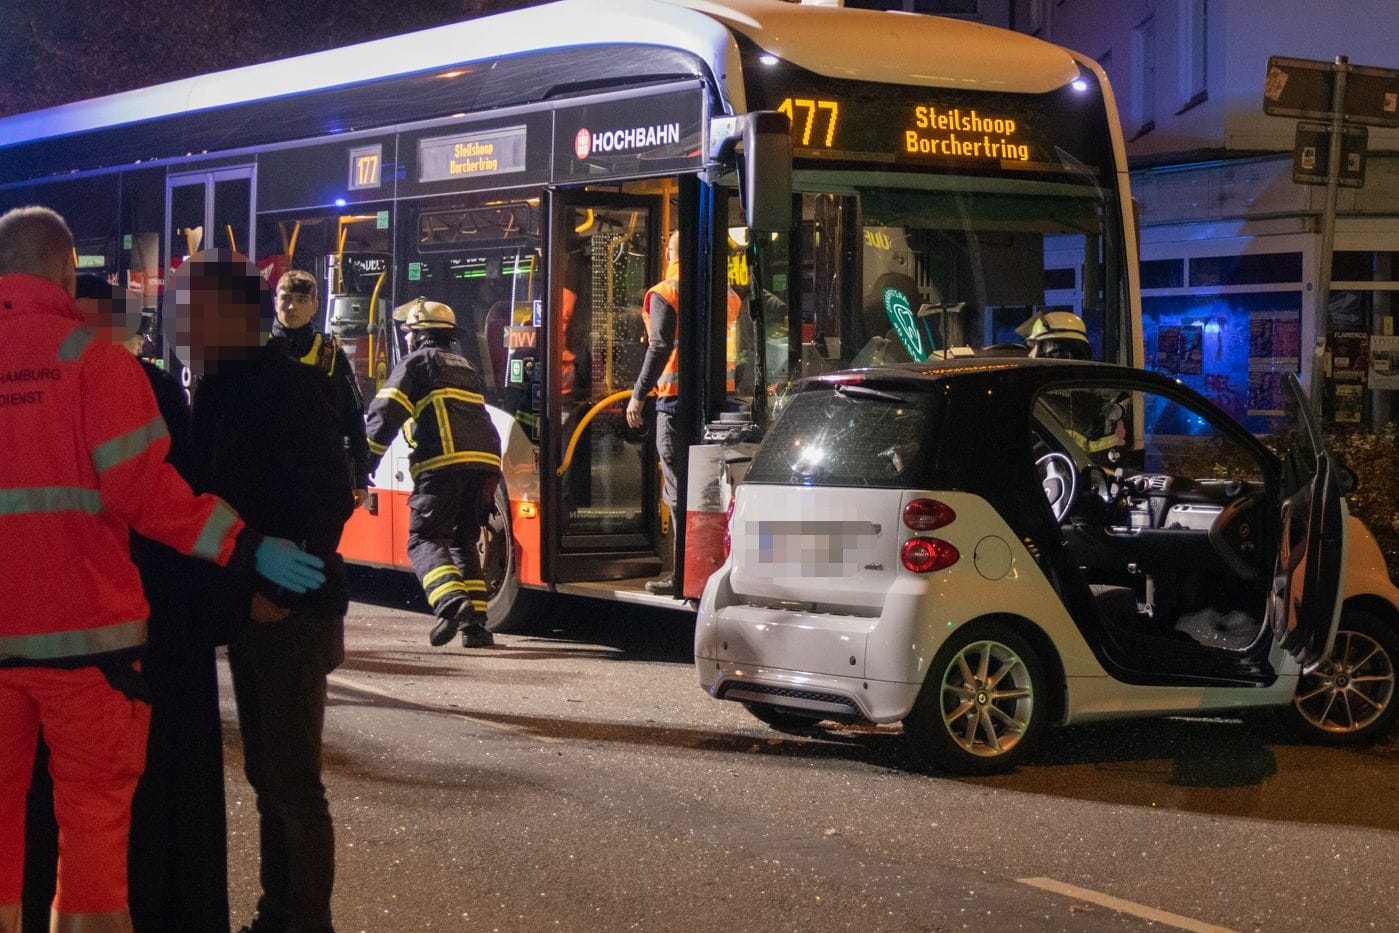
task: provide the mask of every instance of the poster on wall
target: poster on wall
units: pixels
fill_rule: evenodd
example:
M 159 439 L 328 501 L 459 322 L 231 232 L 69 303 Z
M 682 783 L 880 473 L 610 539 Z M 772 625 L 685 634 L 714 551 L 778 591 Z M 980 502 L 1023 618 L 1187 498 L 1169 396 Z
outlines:
M 1336 423 L 1356 424 L 1362 421 L 1364 386 L 1358 382 L 1335 382 L 1333 386 L 1333 416 Z
M 1367 381 L 1371 389 L 1399 389 L 1399 336 L 1370 335 Z
M 1172 375 L 1200 375 L 1203 371 L 1203 328 L 1199 325 L 1161 326 L 1157 333 L 1156 371 Z
M 1254 368 L 1256 363 L 1267 364 L 1258 368 L 1276 368 L 1282 366 L 1298 367 L 1300 352 L 1300 315 L 1294 311 L 1267 311 L 1251 313 L 1249 317 L 1249 346 L 1250 368 Z
M 1282 371 L 1251 371 L 1249 375 L 1247 414 L 1253 416 L 1282 417 L 1286 414 L 1284 406 L 1285 390 Z
M 1331 356 L 1331 377 L 1337 381 L 1364 382 L 1368 374 L 1371 335 L 1364 332 L 1344 331 L 1332 333 L 1329 343 Z

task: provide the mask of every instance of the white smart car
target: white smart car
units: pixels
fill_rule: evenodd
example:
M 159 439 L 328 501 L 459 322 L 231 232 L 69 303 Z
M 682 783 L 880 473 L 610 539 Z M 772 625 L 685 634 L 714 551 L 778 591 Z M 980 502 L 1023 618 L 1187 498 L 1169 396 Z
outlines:
M 1108 365 L 1055 360 L 977 359 L 826 375 L 803 382 L 770 428 L 734 498 L 728 561 L 709 579 L 699 608 L 695 653 L 700 683 L 714 698 L 744 703 L 760 720 L 779 728 L 810 728 L 822 720 L 899 722 L 919 756 L 946 770 L 984 774 L 1013 767 L 1055 723 L 1274 705 L 1320 741 L 1370 742 L 1394 724 L 1399 598 L 1372 535 L 1345 511 L 1342 475 L 1327 453 L 1296 381 L 1288 375 L 1292 427 L 1280 433 L 1281 457 L 1199 394 L 1162 375 Z

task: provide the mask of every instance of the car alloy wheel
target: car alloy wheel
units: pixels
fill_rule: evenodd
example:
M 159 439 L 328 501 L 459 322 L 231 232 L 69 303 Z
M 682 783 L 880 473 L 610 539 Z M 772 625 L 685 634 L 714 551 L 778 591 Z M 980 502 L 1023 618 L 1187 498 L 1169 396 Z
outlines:
M 1311 672 L 1301 676 L 1289 717 L 1314 740 L 1327 744 L 1366 744 L 1382 736 L 1393 723 L 1399 710 L 1395 705 L 1396 663 L 1399 658 L 1399 629 L 1363 611 L 1349 611 L 1342 617 L 1331 655 Z
M 1035 649 L 1009 626 L 999 622 L 975 623 L 954 634 L 938 652 L 913 711 L 905 721 L 905 732 L 916 754 L 936 767 L 964 774 L 988 774 L 1009 770 L 1027 754 L 1041 729 L 1045 704 L 1037 700 L 1045 682 L 1042 663 Z

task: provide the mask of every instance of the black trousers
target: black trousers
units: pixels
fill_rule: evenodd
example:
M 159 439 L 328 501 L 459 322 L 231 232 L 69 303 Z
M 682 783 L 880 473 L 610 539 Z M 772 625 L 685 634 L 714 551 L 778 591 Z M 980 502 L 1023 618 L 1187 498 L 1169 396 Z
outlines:
M 499 481 L 499 474 L 478 470 L 453 470 L 420 474 L 415 480 L 414 491 L 408 501 L 409 511 L 408 557 L 435 614 L 444 618 L 454 615 L 463 599 L 470 600 L 481 613 L 486 611 L 486 589 L 477 548 L 481 529 L 490 513 Z
M 258 919 L 270 929 L 290 933 L 329 933 L 332 929 L 330 903 L 334 877 L 334 842 L 333 825 L 321 776 L 327 676 L 344 658 L 344 615 L 296 613 L 281 622 L 244 624 L 232 635 L 228 651 L 245 759 L 244 772 L 255 793 L 260 823 L 260 876 L 262 892 L 258 904 Z
M 130 909 L 136 931 L 182 930 L 191 933 L 224 933 L 229 926 L 223 757 L 215 652 L 205 629 L 184 619 L 153 618 L 142 670 L 153 700 L 146 767 L 133 799 L 129 865 Z

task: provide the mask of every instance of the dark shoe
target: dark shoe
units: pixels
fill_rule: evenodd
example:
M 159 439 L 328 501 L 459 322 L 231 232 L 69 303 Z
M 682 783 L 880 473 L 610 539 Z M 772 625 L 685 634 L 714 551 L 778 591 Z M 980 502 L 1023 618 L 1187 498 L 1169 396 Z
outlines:
M 449 643 L 458 631 L 460 627 L 459 616 L 454 613 L 438 620 L 430 632 L 429 642 L 433 647 L 440 647 Z
M 649 581 L 645 585 L 646 592 L 656 595 L 674 595 L 676 591 L 674 576 L 673 574 L 667 574 Z
M 492 633 L 479 622 L 471 622 L 461 627 L 461 638 L 462 646 L 466 648 L 478 648 L 494 646 L 495 641 Z
M 282 933 L 284 927 L 276 926 L 257 918 L 249 925 L 245 925 L 240 928 L 239 933 Z

